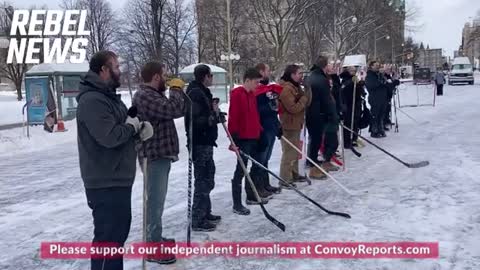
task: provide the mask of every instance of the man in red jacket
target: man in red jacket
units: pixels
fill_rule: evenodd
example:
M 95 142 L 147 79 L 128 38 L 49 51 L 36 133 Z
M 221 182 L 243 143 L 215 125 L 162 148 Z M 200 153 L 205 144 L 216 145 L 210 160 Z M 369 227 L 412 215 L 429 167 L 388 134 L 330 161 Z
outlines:
M 256 102 L 255 90 L 263 76 L 255 69 L 253 68 L 247 70 L 244 75 L 244 84 L 232 90 L 230 96 L 230 102 L 228 118 L 228 129 L 232 136 L 237 147 L 245 153 L 252 156 L 258 151 L 259 144 L 262 128 Z M 244 178 L 244 172 L 238 161 L 232 182 L 233 212 L 240 215 L 250 215 L 250 210 L 243 206 L 241 200 L 242 179 Z M 244 184 L 247 197 L 246 204 L 256 204 L 258 203 L 248 182 Z M 246 165 L 249 159 L 242 157 Z M 253 175 L 251 179 L 256 179 Z M 268 202 L 265 199 L 264 203 Z

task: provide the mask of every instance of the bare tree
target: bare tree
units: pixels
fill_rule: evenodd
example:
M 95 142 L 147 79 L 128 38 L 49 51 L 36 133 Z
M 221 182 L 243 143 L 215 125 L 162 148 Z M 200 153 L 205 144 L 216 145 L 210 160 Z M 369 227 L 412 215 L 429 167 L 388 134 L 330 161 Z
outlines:
M 111 48 L 115 40 L 116 27 L 119 23 L 113 11 L 109 2 L 105 0 L 62 0 L 61 8 L 65 9 L 78 9 L 87 10 L 86 27 L 90 32 L 89 41 L 87 49 L 87 56 L 91 55 L 99 51 Z
M 188 63 L 182 63 L 182 60 L 186 60 L 181 55 L 186 55 L 195 44 L 193 37 L 193 31 L 196 25 L 196 23 L 192 9 L 185 4 L 184 0 L 172 0 L 167 4 L 165 20 L 168 25 L 166 35 L 167 35 L 167 39 L 164 45 L 165 50 L 168 55 L 168 58 L 172 60 L 171 67 L 175 75 L 178 75 L 180 66 Z
M 273 0 L 269 1 L 259 0 L 249 0 L 252 10 L 252 18 L 251 18 L 260 30 L 269 45 L 270 44 L 273 48 L 273 61 L 272 66 L 277 76 L 285 61 L 284 56 L 287 54 L 292 30 L 297 28 L 307 20 L 307 10 L 313 7 L 316 1 L 312 0 Z
M 17 93 L 17 100 L 22 101 L 23 97 L 21 89 L 24 76 L 29 66 L 25 63 L 26 53 L 23 55 L 23 59 L 17 60 L 19 59 L 14 59 L 14 63 L 8 64 L 6 62 L 8 52 L 8 48 L 6 49 L 1 49 L 0 59 L 1 57 L 0 69 L 3 75 L 8 79 L 13 82 Z M 20 39 L 25 38 L 19 35 L 13 36 L 10 35 L 10 31 L 11 27 L 14 9 L 8 2 L 3 2 L 0 8 L 0 31 L 6 36 L 8 40 L 12 39 L 16 39 L 18 44 L 20 44 Z
M 313 64 L 315 60 L 321 53 L 323 48 L 321 47 L 322 42 L 325 38 L 325 31 L 327 31 L 328 21 L 328 9 L 326 8 L 326 4 L 329 1 L 324 0 L 322 1 L 316 1 L 315 5 L 306 12 L 307 19 L 303 25 L 301 26 L 305 37 L 303 40 L 305 41 L 304 48 L 307 53 L 307 58 L 303 62 L 309 65 Z

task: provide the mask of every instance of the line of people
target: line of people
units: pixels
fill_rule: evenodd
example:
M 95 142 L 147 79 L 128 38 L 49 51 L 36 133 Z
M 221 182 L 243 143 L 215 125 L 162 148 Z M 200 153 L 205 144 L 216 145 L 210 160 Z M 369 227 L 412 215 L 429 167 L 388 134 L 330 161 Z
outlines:
M 136 171 L 136 158 L 142 166 L 146 161 L 146 220 L 146 241 L 150 243 L 165 243 L 174 244 L 176 240 L 165 237 L 162 228 L 162 218 L 169 182 L 169 174 L 172 163 L 178 161 L 180 149 L 177 131 L 174 120 L 183 117 L 187 140 L 187 149 L 191 151 L 195 177 L 193 198 L 192 231 L 214 231 L 222 216 L 213 215 L 210 194 L 215 186 L 215 174 L 214 149 L 217 145 L 218 125 L 227 122 L 209 88 L 213 82 L 213 75 L 208 65 L 197 65 L 194 70 L 194 79 L 184 92 L 185 85 L 183 81 L 176 79 L 169 81 L 169 98 L 165 93 L 167 89 L 166 71 L 160 62 L 149 62 L 140 70 L 143 83 L 133 97 L 132 105 L 137 111 L 137 115 L 130 115 L 116 90 L 120 85 L 120 73 L 117 55 L 110 51 L 100 51 L 90 59 L 90 69 L 81 82 L 77 110 L 78 144 L 81 176 L 85 187 L 88 205 L 92 210 L 94 229 L 93 246 L 111 242 L 123 247 L 129 233 L 131 220 L 131 194 Z M 378 72 L 378 63 L 371 63 L 365 84 L 356 79 L 356 69 L 352 67 L 346 68 L 339 76 L 326 57 L 320 56 L 311 69 L 309 77 L 304 81 L 302 68 L 297 65 L 287 65 L 279 83 L 270 82 L 271 72 L 267 64 L 262 63 L 245 71 L 242 85 L 231 90 L 228 115 L 228 131 L 232 136 L 237 148 L 230 144 L 230 150 L 244 152 L 268 168 L 276 139 L 281 139 L 282 154 L 279 175 L 290 184 L 277 186 L 271 184 L 268 172 L 253 164 L 249 173 L 261 199 L 259 203 L 251 186 L 243 182 L 244 172 L 238 162 L 231 180 L 233 212 L 239 215 L 249 215 L 250 211 L 242 202 L 242 190 L 244 185 L 246 196 L 245 205 L 265 204 L 276 194 L 308 179 L 299 172 L 298 153 L 287 144 L 284 138 L 299 146 L 302 131 L 306 128 L 309 134 L 308 156 L 320 164 L 323 169 L 330 172 L 339 169 L 331 162 L 339 146 L 338 133 L 342 119 L 347 126 L 353 125 L 356 132 L 365 127 L 365 85 L 368 89 L 372 115 L 371 131 L 373 137 L 378 137 L 380 127 L 384 129 L 383 121 L 389 88 L 396 83 L 383 78 Z M 91 269 L 123 269 L 123 258 L 113 259 L 91 258 Z M 147 257 L 148 261 L 163 264 L 175 263 L 176 259 L 173 254 L 157 254 Z M 344 129 L 344 143 L 346 148 L 354 147 L 357 138 Z M 308 177 L 315 179 L 326 179 L 326 175 L 316 167 L 311 167 Z

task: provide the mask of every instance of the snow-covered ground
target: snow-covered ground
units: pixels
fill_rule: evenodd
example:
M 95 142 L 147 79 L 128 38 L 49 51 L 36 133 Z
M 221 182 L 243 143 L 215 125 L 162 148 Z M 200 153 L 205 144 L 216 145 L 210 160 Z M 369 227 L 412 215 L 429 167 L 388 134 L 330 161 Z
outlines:
M 22 108 L 26 102 L 23 101 L 17 101 L 17 97 L 16 92 L 10 91 L 0 91 L 0 125 L 13 124 L 22 122 Z
M 407 107 L 401 109 L 424 125 L 413 122 L 403 114 L 398 114 L 400 133 L 388 133 L 388 138 L 374 141 L 408 161 L 430 160 L 430 166 L 419 169 L 407 169 L 371 146 L 360 149 L 363 158 L 357 158 L 347 151 L 347 171 L 333 174 L 342 184 L 355 191 L 369 190 L 367 194 L 351 197 L 331 181 L 315 181 L 312 186 L 301 187 L 302 191 L 329 209 L 352 214 L 351 220 L 327 215 L 292 191 L 285 191 L 270 201 L 266 207 L 271 214 L 287 226 L 286 232 L 281 232 L 265 219 L 259 207 L 250 207 L 252 214 L 246 217 L 235 215 L 231 212 L 230 180 L 235 166 L 235 157 L 227 148 L 228 144 L 225 134 L 221 129 L 215 159 L 217 168 L 216 186 L 212 194 L 213 213 L 222 215 L 223 219 L 217 230 L 211 233 L 193 233 L 193 241 L 217 240 L 222 241 L 412 241 L 440 242 L 440 259 L 416 260 L 336 260 L 238 259 L 215 257 L 182 260 L 171 266 L 148 265 L 149 269 L 263 269 L 298 269 L 401 270 L 480 269 L 480 138 L 479 111 L 480 87 L 478 79 L 476 86 L 445 86 L 445 96 L 436 98 L 436 107 Z M 91 213 L 87 205 L 79 172 L 74 122 L 67 122 L 68 133 L 49 134 L 37 129 L 30 140 L 23 138 L 21 128 L 0 132 L 0 269 L 89 269 L 88 260 L 68 261 L 39 259 L 39 249 L 41 241 L 90 241 L 93 233 Z M 177 121 L 182 146 L 180 160 L 173 164 L 164 217 L 164 232 L 166 237 L 174 237 L 179 241 L 185 241 L 186 231 L 187 160 L 183 122 Z M 133 217 L 128 243 L 141 242 L 142 214 L 142 176 L 138 172 L 132 199 Z M 402 104 L 417 104 L 416 86 L 408 84 L 401 91 Z M 281 152 L 278 142 L 271 161 L 271 168 L 278 172 Z M 141 269 L 141 261 L 127 260 L 125 269 Z M 421 93 L 420 97 L 429 100 L 433 96 Z

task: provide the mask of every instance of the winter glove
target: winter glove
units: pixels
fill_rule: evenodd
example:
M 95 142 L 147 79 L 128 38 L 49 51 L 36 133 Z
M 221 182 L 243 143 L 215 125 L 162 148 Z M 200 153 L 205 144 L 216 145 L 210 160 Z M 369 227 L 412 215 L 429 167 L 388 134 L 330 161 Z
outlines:
M 185 82 L 183 80 L 176 78 L 168 81 L 167 84 L 170 88 L 172 90 L 178 90 L 183 91 L 183 90 L 185 86 Z
M 145 122 L 141 122 L 141 128 L 139 134 L 141 141 L 145 141 L 151 139 L 149 138 L 153 137 L 154 133 L 153 127 L 151 123 L 147 121 L 143 121 Z
M 227 113 L 222 112 L 218 112 L 220 113 L 217 116 L 217 123 L 226 123 L 226 119 Z
M 128 116 L 125 123 L 133 126 L 135 130 L 135 134 L 137 134 L 140 129 L 141 123 L 140 125 L 140 121 L 138 117 L 134 117 Z
M 277 132 L 276 136 L 278 140 L 282 140 L 281 139 L 283 135 L 283 131 L 282 127 L 280 127 Z

